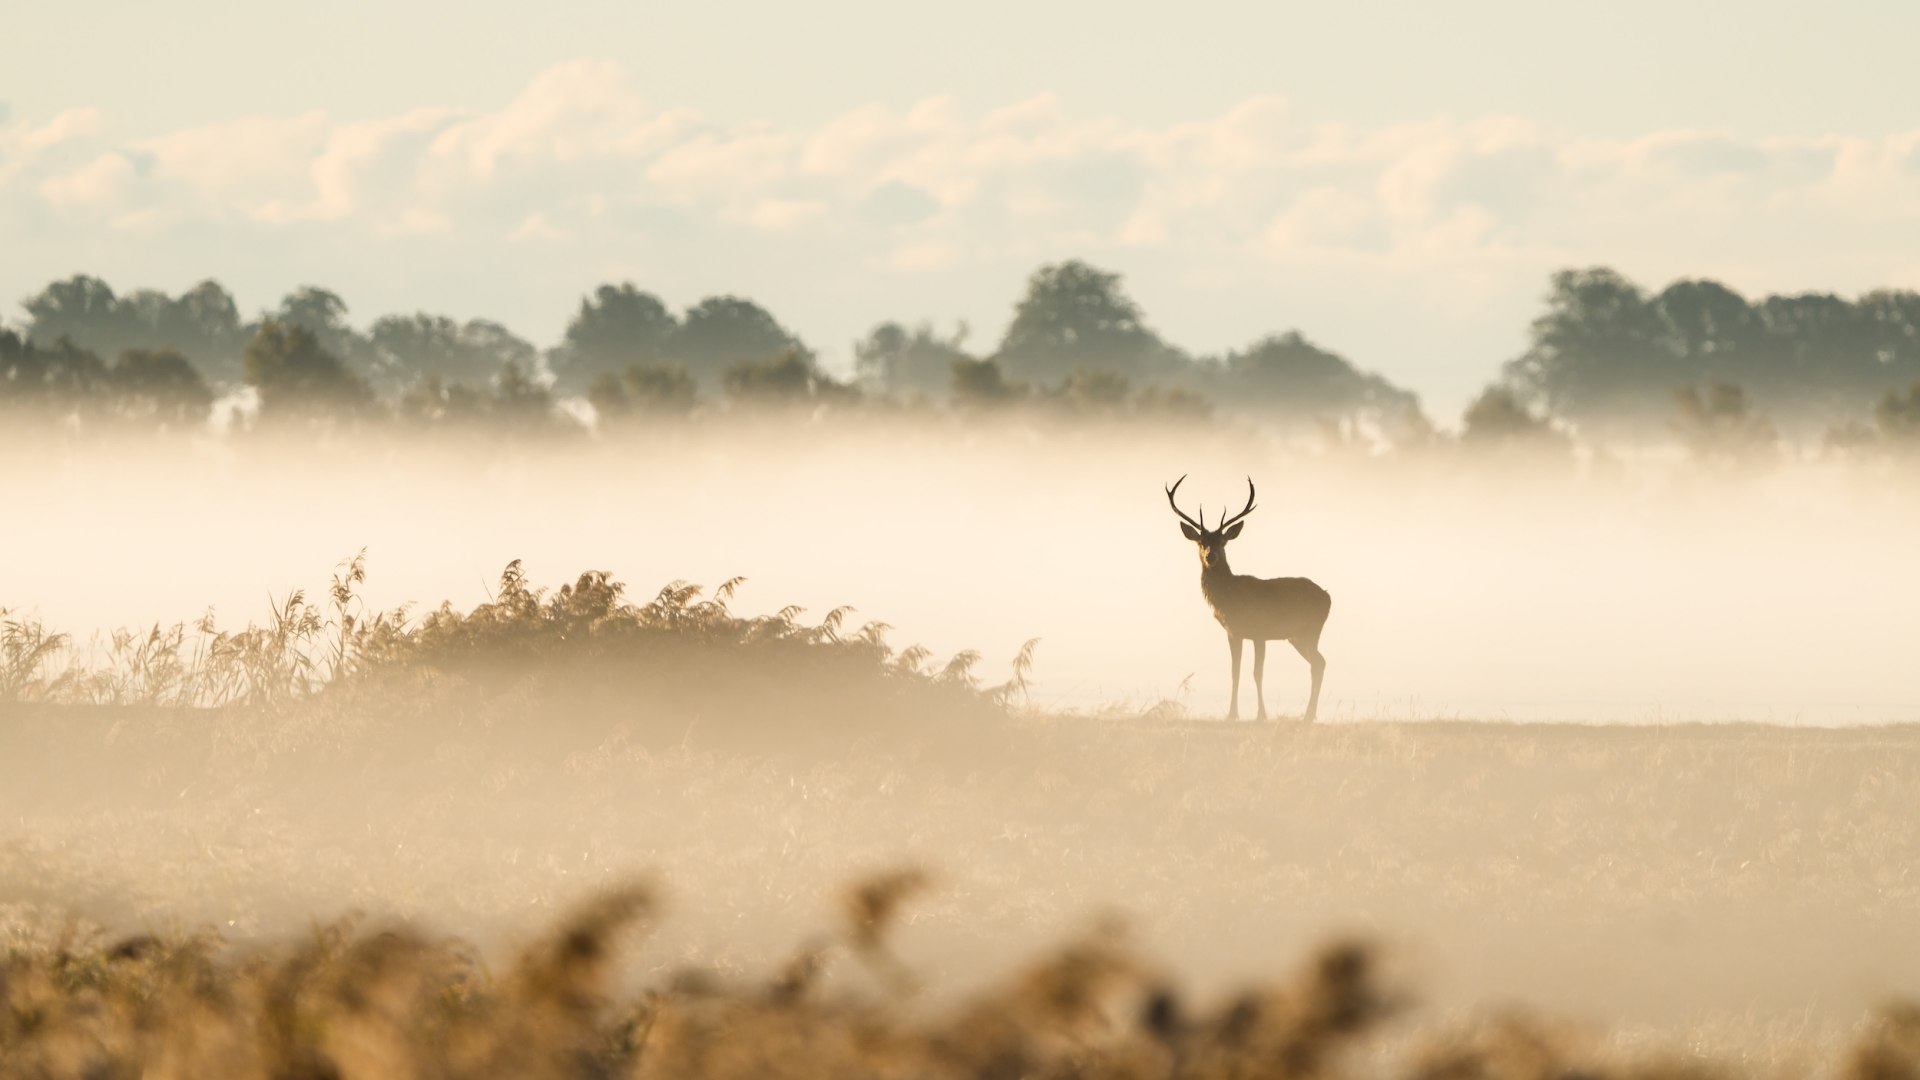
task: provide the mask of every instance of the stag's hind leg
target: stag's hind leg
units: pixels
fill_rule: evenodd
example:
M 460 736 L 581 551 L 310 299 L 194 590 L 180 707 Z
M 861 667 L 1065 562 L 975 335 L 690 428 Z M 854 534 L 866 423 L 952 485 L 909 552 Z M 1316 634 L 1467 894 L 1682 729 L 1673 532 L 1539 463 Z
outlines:
M 1264 663 L 1267 641 L 1256 637 L 1253 641 L 1254 664 L 1253 669 L 1256 688 L 1257 720 L 1264 722 L 1267 718 L 1264 703 Z
M 1318 632 L 1310 637 L 1297 638 L 1291 641 L 1297 652 L 1309 663 L 1311 672 L 1311 685 L 1309 701 L 1303 718 L 1304 722 L 1312 722 L 1316 719 L 1317 709 L 1325 666 L 1325 659 L 1318 647 Z

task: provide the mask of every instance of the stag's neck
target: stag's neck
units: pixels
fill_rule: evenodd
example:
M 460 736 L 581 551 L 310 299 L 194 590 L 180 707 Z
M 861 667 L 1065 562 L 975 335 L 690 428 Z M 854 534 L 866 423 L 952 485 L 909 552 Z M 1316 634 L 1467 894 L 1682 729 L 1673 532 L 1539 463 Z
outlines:
M 1223 554 L 1216 566 L 1203 566 L 1201 576 L 1201 585 L 1203 594 L 1212 606 L 1217 607 L 1219 599 L 1229 590 L 1235 577 Z

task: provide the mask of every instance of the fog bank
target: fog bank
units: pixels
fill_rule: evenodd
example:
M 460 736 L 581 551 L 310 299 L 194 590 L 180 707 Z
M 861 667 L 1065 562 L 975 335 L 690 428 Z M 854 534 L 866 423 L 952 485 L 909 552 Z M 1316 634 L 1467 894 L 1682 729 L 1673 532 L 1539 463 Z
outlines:
M 190 620 L 212 606 L 224 626 L 259 618 L 289 588 L 321 589 L 336 562 L 366 548 L 369 603 L 471 606 L 510 559 L 523 559 L 533 581 L 555 585 L 586 569 L 607 569 L 638 598 L 677 578 L 710 585 L 743 575 L 742 611 L 804 605 L 816 616 L 844 603 L 941 655 L 977 648 L 993 677 L 1027 638 L 1041 638 L 1031 704 L 1050 709 L 1142 708 L 1169 701 L 1200 717 L 1225 712 L 1228 650 L 1200 595 L 1195 548 L 1181 537 L 1161 487 L 1184 473 L 1183 505 L 1239 509 L 1251 474 L 1260 502 L 1229 554 L 1238 573 L 1312 577 L 1335 598 L 1322 646 L 1330 662 L 1321 714 L 1329 720 L 1463 718 L 1645 722 L 1736 719 L 1802 724 L 1848 724 L 1920 719 L 1920 690 L 1905 676 L 1920 508 L 1902 494 L 1901 478 L 1807 464 L 1749 475 L 1677 465 L 1539 465 L 1510 470 L 1460 458 L 1300 456 L 1246 436 L 1183 431 L 918 430 L 874 424 L 840 431 L 785 421 L 712 427 L 566 448 L 312 446 L 256 440 L 171 447 L 91 441 L 61 453 L 28 455 L 1 477 L 0 564 L 10 569 L 0 603 L 83 638 L 108 628 Z M 1281 645 L 1269 659 L 1269 709 L 1295 716 L 1305 702 L 1306 666 Z

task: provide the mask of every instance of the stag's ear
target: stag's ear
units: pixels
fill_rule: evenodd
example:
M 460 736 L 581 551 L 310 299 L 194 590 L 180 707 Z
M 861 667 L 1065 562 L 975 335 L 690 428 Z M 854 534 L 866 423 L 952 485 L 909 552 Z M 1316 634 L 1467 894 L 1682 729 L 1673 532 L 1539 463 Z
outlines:
M 1244 526 L 1244 522 L 1234 524 L 1226 530 L 1223 536 L 1223 540 L 1230 541 L 1236 538 L 1240 533 Z
M 1198 542 L 1201 538 L 1200 533 L 1190 525 L 1183 522 L 1179 525 L 1183 535 L 1190 541 Z

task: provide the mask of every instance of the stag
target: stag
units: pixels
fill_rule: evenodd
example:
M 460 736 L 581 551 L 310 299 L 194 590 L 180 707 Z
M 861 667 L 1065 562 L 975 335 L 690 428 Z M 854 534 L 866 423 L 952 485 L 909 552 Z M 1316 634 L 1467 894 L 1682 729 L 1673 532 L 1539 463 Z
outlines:
M 1317 645 L 1330 610 L 1330 594 L 1309 579 L 1296 577 L 1264 579 L 1232 572 L 1227 559 L 1225 546 L 1241 534 L 1245 519 L 1255 508 L 1255 489 L 1250 477 L 1247 506 L 1210 530 L 1204 523 L 1204 508 L 1199 520 L 1188 516 L 1177 506 L 1176 493 L 1185 476 L 1165 490 L 1170 506 L 1181 521 L 1181 533 L 1198 546 L 1201 563 L 1201 590 L 1216 619 L 1227 632 L 1232 662 L 1232 697 L 1227 719 L 1237 720 L 1243 641 L 1252 640 L 1258 720 L 1266 720 L 1263 680 L 1266 642 L 1286 639 L 1311 666 L 1311 690 L 1303 720 L 1311 723 L 1316 717 L 1325 661 Z

